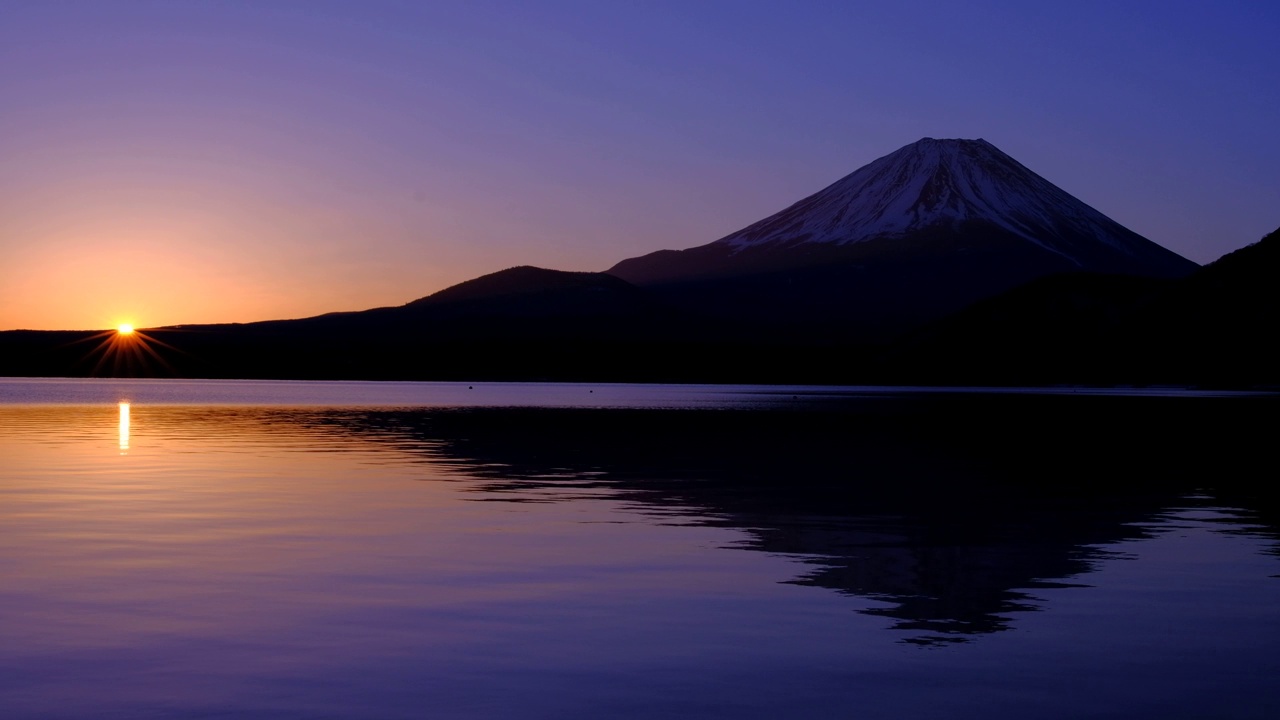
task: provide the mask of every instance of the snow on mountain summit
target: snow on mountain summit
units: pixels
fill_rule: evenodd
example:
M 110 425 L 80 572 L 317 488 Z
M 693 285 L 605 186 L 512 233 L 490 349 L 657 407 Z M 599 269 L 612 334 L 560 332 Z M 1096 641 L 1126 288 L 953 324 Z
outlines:
M 840 245 L 904 235 L 926 229 L 975 221 L 987 222 L 1070 259 L 1070 254 L 1054 240 L 1086 235 L 1125 253 L 1132 233 L 1017 162 L 985 140 L 924 138 L 870 163 L 819 192 L 778 213 L 716 242 L 738 250 L 771 244 L 830 243 Z
M 871 162 L 824 189 L 741 230 L 708 244 L 682 250 L 662 250 L 619 262 L 608 272 L 636 284 L 680 282 L 708 278 L 787 272 L 803 267 L 864 268 L 883 278 L 914 262 L 922 273 L 968 274 L 956 282 L 984 282 L 990 288 L 1060 272 L 1083 271 L 1176 278 L 1192 272 L 1197 265 L 1120 225 L 1013 159 L 985 140 L 924 138 Z

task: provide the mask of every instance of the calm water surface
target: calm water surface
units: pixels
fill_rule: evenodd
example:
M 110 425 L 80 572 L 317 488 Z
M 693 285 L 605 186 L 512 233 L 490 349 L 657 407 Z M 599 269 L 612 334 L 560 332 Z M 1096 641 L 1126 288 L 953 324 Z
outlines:
M 396 718 L 803 717 L 1272 718 L 1280 716 L 1280 538 L 1271 483 L 1269 418 L 1280 406 L 1272 396 L 1125 392 L 986 393 L 856 389 L 665 386 L 0 380 L 0 718 Z

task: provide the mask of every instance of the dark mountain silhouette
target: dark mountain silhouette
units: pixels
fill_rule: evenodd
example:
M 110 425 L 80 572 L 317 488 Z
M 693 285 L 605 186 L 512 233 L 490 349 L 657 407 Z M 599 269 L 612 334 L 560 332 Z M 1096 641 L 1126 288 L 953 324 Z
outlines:
M 346 313 L 333 313 L 306 319 L 248 324 L 240 327 L 259 333 L 294 333 L 339 332 L 353 334 L 369 342 L 398 337 L 432 343 L 473 338 L 569 339 L 574 338 L 596 340 L 645 336 L 676 321 L 672 312 L 646 292 L 605 273 L 567 272 L 521 265 L 466 281 L 401 306 Z
M 1139 303 L 1120 325 L 1115 335 L 1128 356 L 1135 358 L 1135 365 L 1157 369 L 1172 382 L 1191 382 L 1208 385 L 1267 385 L 1280 387 L 1280 350 L 1271 334 L 1280 322 L 1280 291 L 1274 278 L 1280 277 L 1280 228 L 1254 244 L 1228 254 L 1189 277 L 1170 286 L 1169 290 L 1147 303 Z
M 1273 347 L 1267 331 L 1280 321 L 1280 287 L 1275 280 L 1280 274 L 1280 228 L 1256 242 L 1226 255 L 1174 286 L 1149 306 L 1143 307 L 1135 320 L 1159 328 L 1159 332 L 1186 335 L 1198 344 L 1213 345 L 1247 343 L 1239 349 L 1267 350 Z
M 455 285 L 401 306 L 348 313 L 336 313 L 304 319 L 223 326 L 184 326 L 153 331 L 163 341 L 189 349 L 202 360 L 206 372 L 228 377 L 244 373 L 288 378 L 305 371 L 307 377 L 416 378 L 490 378 L 505 375 L 544 379 L 593 378 L 609 373 L 638 346 L 661 342 L 677 342 L 688 335 L 679 315 L 640 289 L 607 274 L 556 271 L 522 265 Z
M 558 271 L 528 266 L 517 266 L 462 282 L 400 306 L 379 308 L 364 311 L 333 313 L 300 320 L 270 321 L 252 325 L 271 326 L 289 323 L 308 323 L 314 325 L 360 325 L 365 323 L 412 324 L 428 319 L 480 320 L 499 317 L 544 318 L 588 318 L 593 316 L 644 315 L 659 309 L 646 293 L 626 282 L 604 273 Z
M 765 272 L 839 260 L 868 261 L 980 253 L 994 257 L 1011 252 L 1022 258 L 1039 257 L 1041 266 L 1057 269 L 1164 276 L 1186 275 L 1196 265 L 1136 234 L 1042 178 L 984 140 L 954 140 L 925 138 L 872 162 L 826 188 L 769 217 L 710 244 L 684 251 L 665 250 L 620 262 L 607 272 L 641 285 L 700 278 Z
M 632 315 L 644 315 L 656 309 L 648 295 L 629 283 L 604 273 L 557 271 L 528 266 L 519 266 L 464 282 L 399 307 L 405 314 L 438 312 L 456 315 L 505 315 L 573 317 Z
M 1216 386 L 1280 385 L 1280 354 L 1267 331 L 1280 323 L 1280 290 L 1273 280 L 1280 271 L 1280 233 L 1279 229 L 1258 242 L 1227 255 L 1183 279 L 1161 280 L 1128 276 L 1064 275 L 1033 283 L 970 308 L 922 330 L 897 345 L 885 361 L 902 376 L 928 382 L 974 381 L 988 384 L 1092 383 L 1194 384 Z
M 720 318 L 750 316 L 774 326 L 882 340 L 1040 277 L 1066 272 L 1118 273 L 1156 277 L 1179 277 L 1194 271 L 1196 265 L 1126 229 L 1028 169 L 984 140 L 938 140 L 926 138 L 877 160 L 787 209 L 712 243 L 682 251 L 665 250 L 620 262 L 607 272 L 655 291 L 677 304 Z
M 389 443 L 480 481 L 478 497 L 523 502 L 556 502 L 582 497 L 624 499 L 633 511 L 740 530 L 747 538 L 739 547 L 794 557 L 798 562 L 795 582 L 877 600 L 882 606 L 862 611 L 892 619 L 902 640 L 920 643 L 969 640 L 1018 626 L 1020 612 L 1052 610 L 1035 589 L 1089 581 L 1088 574 L 1110 543 L 1149 536 L 1149 525 L 1169 508 L 1194 504 L 1187 495 L 1232 497 L 1255 512 L 1239 521 L 1247 526 L 1272 503 L 1260 497 L 1243 497 L 1256 462 L 1265 462 L 1267 429 L 1249 418 L 1276 405 L 1276 398 L 1156 398 L 922 393 L 911 397 L 843 397 L 772 410 L 462 409 L 428 411 L 329 411 L 299 422 Z
M 1131 233 L 1032 173 L 984 141 L 924 140 L 881 159 L 785 211 L 708 246 L 625 261 L 608 273 L 565 272 L 525 266 L 485 275 L 397 307 L 246 324 L 188 325 L 147 330 L 151 350 L 119 353 L 104 363 L 105 333 L 16 331 L 0 333 L 0 375 L 115 375 L 284 378 L 572 380 L 1026 385 L 1033 384 L 1183 384 L 1243 387 L 1280 386 L 1280 359 L 1266 332 L 1280 317 L 1275 285 L 1280 242 L 1276 233 L 1187 276 L 1194 265 Z

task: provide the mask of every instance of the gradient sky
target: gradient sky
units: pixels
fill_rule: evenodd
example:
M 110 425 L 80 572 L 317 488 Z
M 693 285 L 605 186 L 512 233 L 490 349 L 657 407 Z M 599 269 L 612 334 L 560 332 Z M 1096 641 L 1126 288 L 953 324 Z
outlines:
M 1272 2 L 771 2 L 738 0 L 531 2 L 219 1 L 89 2 L 0 0 L 0 328 L 75 329 L 271 319 L 400 304 L 472 277 L 523 263 L 569 270 L 603 270 L 627 256 L 704 244 L 762 218 L 921 136 L 983 138 L 1113 219 L 1196 262 L 1208 262 L 1280 226 L 1280 4 Z

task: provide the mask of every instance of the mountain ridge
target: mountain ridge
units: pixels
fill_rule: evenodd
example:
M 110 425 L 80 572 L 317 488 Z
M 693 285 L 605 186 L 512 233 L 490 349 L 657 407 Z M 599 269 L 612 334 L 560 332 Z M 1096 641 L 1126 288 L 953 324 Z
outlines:
M 1121 383 L 1192 384 L 1209 387 L 1280 387 L 1280 353 L 1267 331 L 1280 322 L 1280 290 L 1272 280 L 1280 270 L 1280 232 L 1279 228 L 1254 243 L 1234 251 L 1181 279 L 1165 279 L 1083 273 L 1046 278 L 969 307 L 935 324 L 918 329 L 889 349 L 882 364 L 891 369 L 886 377 L 929 383 L 1034 384 L 1078 383 L 1104 385 Z M 934 359 L 949 358 L 944 366 Z
M 1028 243 L 1047 256 L 1040 264 L 1060 271 L 1083 270 L 1096 272 L 1183 276 L 1195 270 L 1196 264 L 1134 233 L 1022 165 L 985 140 L 924 138 L 875 160 L 780 211 L 710 243 L 683 250 L 662 250 L 619 262 L 606 271 L 639 286 L 765 272 L 772 268 L 836 262 L 874 260 L 877 255 L 911 255 L 914 236 L 952 232 L 956 240 L 952 253 L 985 252 Z M 938 247 L 920 250 L 921 254 L 938 255 Z
M 1280 254 L 1275 233 L 1188 276 L 1196 265 L 1124 229 L 1017 164 L 985 141 L 926 141 L 888 155 L 784 211 L 707 245 L 644 257 L 679 260 L 690 274 L 634 283 L 616 273 L 570 272 L 520 265 L 464 281 L 402 305 L 289 320 L 144 329 L 157 346 L 111 372 L 200 377 L 331 379 L 475 379 L 936 384 L 1153 383 L 1272 386 L 1280 363 L 1265 330 L 1280 321 L 1280 299 L 1271 282 Z M 94 375 L 102 369 L 88 349 L 108 333 L 0 333 L 0 375 Z M 998 202 L 990 196 L 1001 172 L 1032 196 Z M 1030 241 L 1025 236 L 1036 223 L 1046 231 Z M 871 214 L 850 219 L 854 204 Z M 993 208 L 1015 210 L 992 219 Z

